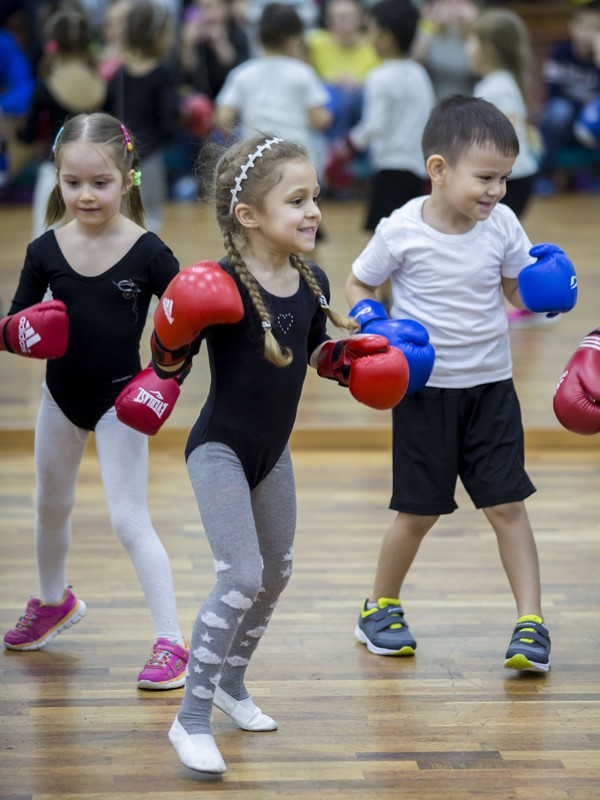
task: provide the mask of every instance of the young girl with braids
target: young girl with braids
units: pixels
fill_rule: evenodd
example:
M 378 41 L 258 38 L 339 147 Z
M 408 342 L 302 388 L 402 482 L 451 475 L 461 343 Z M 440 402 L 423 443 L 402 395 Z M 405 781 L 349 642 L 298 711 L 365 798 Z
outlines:
M 7 346 L 0 348 L 36 357 L 35 348 L 57 337 L 65 312 L 68 318 L 68 340 L 57 352 L 36 354 L 48 360 L 35 436 L 36 496 L 35 547 L 39 579 L 39 594 L 29 600 L 25 613 L 3 639 L 7 649 L 25 651 L 42 649 L 59 633 L 85 617 L 86 607 L 67 583 L 66 564 L 71 538 L 71 517 L 79 468 L 89 435 L 93 430 L 112 527 L 134 566 L 153 620 L 156 635 L 151 657 L 137 678 L 139 689 L 168 689 L 183 686 L 188 653 L 179 626 L 169 559 L 153 527 L 147 505 L 148 438 L 117 419 L 115 405 L 118 394 L 140 370 L 140 343 L 152 295 L 160 296 L 180 268 L 171 250 L 154 234 L 144 229 L 137 153 L 129 131 L 115 118 L 102 112 L 73 116 L 59 131 L 54 144 L 56 182 L 48 203 L 46 219 L 48 226 L 67 217 L 67 223 L 30 243 L 8 319 L 0 321 L 0 331 Z M 15 328 L 23 329 L 31 350 L 25 353 L 19 337 L 10 337 Z M 48 287 L 54 300 L 40 303 Z M 128 216 L 120 212 L 123 200 Z
M 219 263 L 203 262 L 180 272 L 165 292 L 154 317 L 153 366 L 161 378 L 177 373 L 190 350 L 206 339 L 211 369 L 211 385 L 206 402 L 191 431 L 186 448 L 187 467 L 214 558 L 216 582 L 194 623 L 184 700 L 168 735 L 184 766 L 203 772 L 223 773 L 226 766 L 210 731 L 213 706 L 228 714 L 241 729 L 272 732 L 278 724 L 253 703 L 245 684 L 246 669 L 291 574 L 296 517 L 295 485 L 288 441 L 294 422 L 308 363 L 322 376 L 348 385 L 355 398 L 376 408 L 389 408 L 402 398 L 408 379 L 405 357 L 381 336 L 358 336 L 333 342 L 326 332 L 327 321 L 352 332 L 356 324 L 329 309 L 329 282 L 324 272 L 305 256 L 313 251 L 320 219 L 318 178 L 305 150 L 297 143 L 261 135 L 238 143 L 222 155 L 216 167 L 215 188 L 216 214 L 227 254 Z M 214 319 L 217 299 L 221 318 Z

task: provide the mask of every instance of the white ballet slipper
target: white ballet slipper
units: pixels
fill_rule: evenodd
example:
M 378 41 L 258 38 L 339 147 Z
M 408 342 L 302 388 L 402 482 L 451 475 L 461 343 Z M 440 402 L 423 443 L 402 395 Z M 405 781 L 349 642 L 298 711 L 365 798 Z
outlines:
M 226 714 L 241 728 L 248 731 L 271 731 L 277 729 L 278 726 L 276 721 L 262 712 L 260 708 L 255 705 L 251 697 L 245 699 L 240 701 L 236 700 L 219 687 L 216 687 L 214 694 L 214 705 Z
M 193 770 L 208 773 L 223 773 L 227 770 L 225 763 L 212 735 L 208 734 L 188 734 L 179 722 L 176 717 L 169 732 L 168 737 L 175 749 L 183 765 Z

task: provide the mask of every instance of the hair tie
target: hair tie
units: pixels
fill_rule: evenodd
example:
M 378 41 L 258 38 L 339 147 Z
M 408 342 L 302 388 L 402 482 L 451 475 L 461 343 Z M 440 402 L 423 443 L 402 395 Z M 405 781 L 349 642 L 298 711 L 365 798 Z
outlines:
M 52 148 L 52 152 L 53 156 L 56 152 L 56 151 L 58 144 L 59 139 L 62 134 L 64 130 L 64 126 L 61 126 L 61 127 L 55 137 Z
M 272 144 L 281 143 L 285 140 L 274 136 L 273 138 L 265 140 L 265 142 L 259 145 L 254 152 L 249 155 L 247 161 L 242 167 L 239 174 L 235 180 L 235 187 L 230 190 L 232 197 L 230 205 L 229 214 L 231 215 L 238 201 L 237 196 L 242 188 L 242 182 L 247 178 L 247 174 L 250 169 L 254 167 L 256 159 L 261 158 L 265 150 L 271 149 Z
M 329 305 L 325 296 L 321 294 L 319 297 L 319 302 L 320 306 L 324 309 L 328 309 Z
M 133 176 L 133 185 L 139 187 L 141 184 L 141 178 L 142 174 L 140 170 L 135 170 Z
M 133 143 L 130 135 L 125 126 L 122 124 L 120 125 L 126 144 L 126 148 L 128 152 L 133 152 Z
M 263 320 L 261 324 L 262 324 L 262 327 L 265 332 L 272 329 L 272 323 L 268 320 Z

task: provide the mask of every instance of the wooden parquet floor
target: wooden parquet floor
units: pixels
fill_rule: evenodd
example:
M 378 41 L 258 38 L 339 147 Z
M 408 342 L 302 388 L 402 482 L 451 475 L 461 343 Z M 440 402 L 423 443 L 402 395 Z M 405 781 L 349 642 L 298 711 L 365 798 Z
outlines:
M 396 659 L 372 656 L 352 636 L 359 605 L 369 591 L 381 535 L 389 520 L 389 452 L 294 451 L 299 503 L 295 572 L 249 669 L 248 685 L 258 703 L 279 721 L 279 731 L 264 734 L 243 732 L 216 710 L 213 730 L 229 768 L 223 777 L 214 781 L 182 768 L 166 737 L 183 692 L 139 692 L 134 684 L 152 639 L 151 624 L 134 573 L 108 526 L 95 454 L 85 455 L 75 513 L 69 578 L 88 605 L 87 617 L 38 653 L 1 652 L 0 797 L 4 800 L 172 800 L 194 796 L 250 800 L 350 798 L 354 799 L 466 800 L 594 800 L 600 785 L 599 583 L 598 454 L 547 450 L 529 457 L 529 470 L 539 490 L 528 503 L 541 557 L 546 617 L 553 636 L 553 668 L 547 676 L 512 673 L 501 666 L 515 616 L 492 532 L 459 489 L 459 511 L 439 523 L 425 541 L 409 576 L 403 600 L 418 646 L 415 658 Z M 153 519 L 171 557 L 182 627 L 189 634 L 199 606 L 212 584 L 212 562 L 180 453 L 164 449 L 151 458 L 150 496 Z M 32 552 L 33 480 L 29 449 L 0 453 L 0 556 L 3 567 L 0 588 L 0 630 L 13 626 L 36 582 Z

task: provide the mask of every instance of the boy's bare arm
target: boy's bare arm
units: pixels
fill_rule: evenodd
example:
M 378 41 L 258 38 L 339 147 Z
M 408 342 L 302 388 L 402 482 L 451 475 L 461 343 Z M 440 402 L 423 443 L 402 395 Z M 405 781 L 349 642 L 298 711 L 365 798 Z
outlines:
M 516 308 L 523 309 L 525 308 L 520 296 L 518 289 L 517 278 L 510 278 L 502 277 L 502 286 L 503 292 L 508 302 Z
M 346 281 L 345 290 L 346 299 L 351 309 L 361 300 L 368 299 L 377 300 L 377 296 L 376 291 L 378 287 L 370 286 L 361 282 L 351 273 Z

